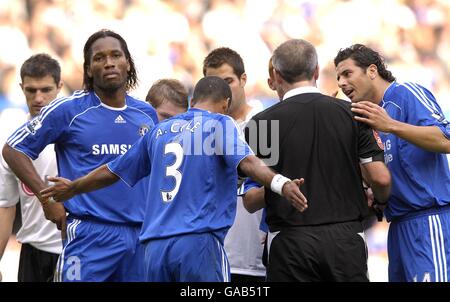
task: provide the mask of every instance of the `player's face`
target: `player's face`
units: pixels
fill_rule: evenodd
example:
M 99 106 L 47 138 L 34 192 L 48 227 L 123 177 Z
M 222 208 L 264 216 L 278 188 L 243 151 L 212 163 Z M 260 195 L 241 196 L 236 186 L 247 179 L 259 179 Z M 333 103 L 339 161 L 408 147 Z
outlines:
M 240 106 L 245 103 L 245 92 L 244 88 L 246 83 L 246 73 L 242 74 L 240 78 L 233 72 L 233 68 L 228 64 L 226 63 L 217 68 L 207 68 L 205 72 L 206 76 L 216 76 L 221 78 L 227 82 L 232 92 L 232 102 L 229 111 L 231 113 L 235 112 L 236 108 Z
M 130 66 L 124 52 L 121 47 L 120 42 L 116 39 L 112 37 L 108 37 L 104 38 L 97 39 L 92 45 L 91 48 L 92 55 L 90 61 L 90 65 L 87 71 L 89 77 L 93 78 L 94 87 L 107 92 L 113 92 L 125 87 L 127 82 L 128 72 L 130 70 Z
M 173 103 L 169 101 L 164 101 L 166 102 L 161 103 L 156 109 L 158 120 L 161 121 L 182 113 L 186 111 L 185 107 L 180 107 Z
M 62 86 L 62 83 L 56 83 L 51 75 L 47 75 L 41 78 L 37 78 L 26 76 L 24 77 L 23 81 L 20 85 L 25 96 L 28 108 L 31 116 L 33 117 L 39 114 L 39 111 L 51 101 L 56 98 Z
M 341 88 L 345 95 L 353 102 L 357 102 L 365 100 L 370 101 L 373 95 L 373 85 L 372 81 L 369 76 L 368 71 L 356 65 L 353 59 L 349 58 L 340 62 L 336 68 L 338 84 L 339 88 Z

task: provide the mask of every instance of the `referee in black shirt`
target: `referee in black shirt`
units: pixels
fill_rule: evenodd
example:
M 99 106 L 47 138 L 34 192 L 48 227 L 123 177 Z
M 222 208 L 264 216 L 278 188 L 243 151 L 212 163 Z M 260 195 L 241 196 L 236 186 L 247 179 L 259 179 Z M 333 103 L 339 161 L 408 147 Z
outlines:
M 269 190 L 264 191 L 267 219 L 270 232 L 268 240 L 269 248 L 268 281 L 368 281 L 367 270 L 367 251 L 361 221 L 370 213 L 362 182 L 362 170 L 366 182 L 370 185 L 377 201 L 382 203 L 387 200 L 390 189 L 390 174 L 384 163 L 384 155 L 382 143 L 370 128 L 355 121 L 350 110 L 350 103 L 321 94 L 315 85 L 319 74 L 317 54 L 315 48 L 305 40 L 294 39 L 281 44 L 274 52 L 272 59 L 274 70 L 274 83 L 281 102 L 254 116 L 246 131 L 247 140 L 259 157 L 266 160 L 276 172 L 291 178 L 306 179 L 301 189 L 308 201 L 308 209 L 301 213 L 291 206 L 288 201 Z M 278 135 L 278 144 L 270 140 Z M 267 150 L 273 151 L 267 155 Z

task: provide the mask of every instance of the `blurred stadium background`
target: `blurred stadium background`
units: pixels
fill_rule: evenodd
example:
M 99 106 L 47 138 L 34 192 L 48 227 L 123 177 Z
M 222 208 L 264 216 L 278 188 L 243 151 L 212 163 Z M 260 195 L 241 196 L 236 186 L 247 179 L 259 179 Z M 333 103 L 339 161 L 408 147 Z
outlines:
M 266 107 L 277 101 L 276 95 L 266 86 L 267 63 L 274 48 L 288 38 L 302 38 L 310 41 L 317 47 L 321 69 L 319 88 L 328 95 L 337 90 L 333 59 L 339 49 L 355 43 L 364 43 L 378 50 L 384 55 L 389 68 L 400 81 L 412 80 L 421 84 L 433 91 L 447 117 L 450 117 L 450 1 L 444 0 L 166 0 L 1 0 L 0 5 L 0 38 L 2 42 L 0 49 L 0 139 L 4 141 L 10 121 L 26 113 L 26 105 L 20 87 L 19 69 L 25 59 L 36 52 L 46 52 L 58 59 L 62 66 L 64 86 L 61 96 L 81 88 L 83 72 L 82 67 L 83 58 L 82 49 L 87 38 L 94 32 L 103 28 L 111 29 L 121 34 L 127 41 L 137 67 L 140 84 L 131 94 L 144 100 L 150 85 L 159 78 L 178 78 L 191 90 L 196 81 L 202 77 L 202 62 L 207 53 L 215 47 L 228 46 L 238 51 L 244 59 L 248 76 L 247 91 L 249 100 L 260 100 Z M 367 233 L 369 252 L 369 270 L 372 281 L 387 281 L 386 235 L 387 223 L 374 225 Z M 16 281 L 19 245 L 12 238 L 0 266 L 5 281 Z

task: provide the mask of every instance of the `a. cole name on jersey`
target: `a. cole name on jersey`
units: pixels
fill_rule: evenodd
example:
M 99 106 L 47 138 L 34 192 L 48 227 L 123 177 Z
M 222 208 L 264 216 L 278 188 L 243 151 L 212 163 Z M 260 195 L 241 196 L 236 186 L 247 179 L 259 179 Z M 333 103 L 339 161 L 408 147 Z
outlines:
M 92 154 L 95 155 L 110 155 L 108 154 L 117 155 L 121 155 L 125 153 L 130 149 L 132 145 L 126 144 L 96 144 L 92 146 Z

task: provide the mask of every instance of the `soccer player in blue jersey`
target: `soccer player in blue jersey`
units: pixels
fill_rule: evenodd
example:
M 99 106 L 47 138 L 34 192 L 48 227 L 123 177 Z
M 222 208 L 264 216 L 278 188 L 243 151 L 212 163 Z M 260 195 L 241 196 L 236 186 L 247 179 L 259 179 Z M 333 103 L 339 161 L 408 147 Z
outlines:
M 258 229 L 262 218 L 262 210 L 258 212 L 251 214 L 246 211 L 243 205 L 242 198 L 238 195 L 237 200 L 236 215 L 234 223 L 228 232 L 225 238 L 224 245 L 230 265 L 231 277 L 232 282 L 265 281 L 266 271 L 262 261 L 263 249 L 261 242 L 265 234 Z M 251 103 L 246 100 L 245 87 L 247 80 L 247 76 L 242 58 L 237 52 L 229 48 L 223 47 L 212 50 L 205 58 L 203 64 L 203 74 L 206 76 L 218 76 L 228 83 L 232 92 L 232 103 L 230 107 L 229 114 L 236 122 L 242 131 L 246 126 L 251 117 L 263 109 L 262 104 L 254 103 L 253 107 Z
M 125 152 L 142 136 L 152 128 L 157 121 L 155 110 L 147 103 L 128 96 L 127 91 L 135 86 L 137 81 L 136 70 L 125 40 L 118 34 L 108 30 L 101 30 L 90 36 L 84 47 L 84 90 L 75 92 L 72 96 L 55 100 L 41 110 L 39 115 L 18 129 L 8 140 L 3 149 L 3 156 L 15 174 L 39 197 L 44 207 L 50 202 L 38 193 L 46 186 L 32 165 L 30 158 L 34 160 L 48 144 L 55 144 L 59 175 L 69 179 L 75 179 L 114 159 Z M 143 281 L 143 249 L 137 240 L 144 216 L 144 206 L 142 199 L 146 191 L 147 183 L 141 182 L 131 189 L 123 183 L 118 183 L 104 190 L 76 196 L 63 204 L 67 212 L 67 239 L 57 265 L 55 281 Z
M 450 173 L 446 153 L 450 153 L 450 123 L 444 116 L 440 107 L 432 93 L 420 85 L 409 82 L 401 83 L 396 81 L 391 72 L 387 70 L 383 59 L 377 52 L 361 44 L 356 44 L 351 47 L 340 50 L 334 61 L 336 68 L 339 87 L 352 100 L 353 111 L 359 115 L 354 119 L 369 124 L 373 129 L 378 130 L 385 147 L 385 161 L 392 175 L 392 190 L 385 212 L 387 220 L 391 222 L 388 237 L 389 281 L 448 281 L 448 273 L 450 269 L 450 223 Z
M 140 140 L 124 155 L 112 162 L 97 169 L 86 176 L 72 182 L 62 178 L 51 178 L 55 185 L 40 192 L 46 197 L 53 197 L 57 200 L 66 200 L 76 194 L 98 189 L 121 180 L 132 187 L 142 178 L 150 175 L 149 191 L 144 224 L 139 238 L 146 246 L 145 260 L 147 272 L 147 281 L 228 281 L 230 276 L 229 265 L 223 247 L 224 238 L 234 219 L 236 208 L 236 194 L 238 170 L 284 196 L 301 212 L 307 208 L 306 200 L 299 189 L 300 180 L 291 181 L 279 174 L 276 175 L 257 158 L 245 142 L 238 127 L 233 119 L 225 115 L 231 102 L 231 91 L 227 83 L 219 77 L 211 76 L 200 80 L 195 87 L 191 107 L 187 112 L 162 122 Z M 130 206 L 127 202 L 123 201 L 124 205 Z

